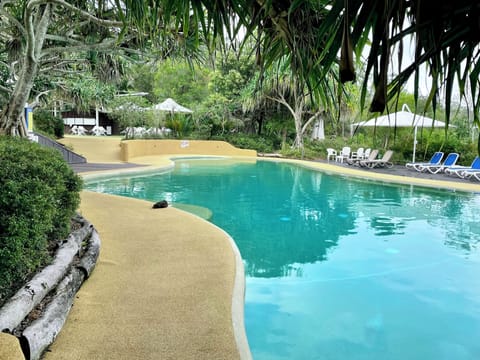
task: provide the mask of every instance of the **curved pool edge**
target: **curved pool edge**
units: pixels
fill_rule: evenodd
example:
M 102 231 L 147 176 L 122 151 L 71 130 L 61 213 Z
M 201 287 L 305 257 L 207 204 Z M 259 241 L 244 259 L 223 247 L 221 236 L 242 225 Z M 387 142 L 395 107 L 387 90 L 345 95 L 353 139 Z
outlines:
M 95 171 L 82 173 L 78 174 L 86 181 L 100 180 L 105 178 L 109 178 L 119 176 L 132 176 L 149 175 L 153 173 L 169 171 L 173 169 L 175 165 L 173 160 L 169 159 L 169 161 L 154 165 L 147 165 L 139 167 L 119 169 L 112 169 L 100 171 Z
M 212 224 L 225 234 L 230 244 L 235 260 L 235 276 L 232 295 L 232 325 L 235 339 L 241 360 L 251 360 L 252 357 L 246 333 L 244 312 L 245 304 L 245 295 L 246 281 L 244 267 L 240 251 L 237 246 L 233 238 L 224 230 L 216 225 Z
M 237 246 L 234 240 L 225 230 L 214 224 L 202 218 L 195 214 L 190 213 L 185 210 L 176 208 L 177 210 L 187 213 L 191 216 L 197 217 L 222 233 L 223 233 L 231 248 L 234 258 L 235 271 L 232 291 L 231 308 L 232 325 L 234 337 L 240 360 L 251 360 L 252 357 L 246 333 L 244 314 L 245 300 L 245 287 L 246 281 L 243 262 L 240 251 Z M 178 158 L 172 155 L 169 159 L 170 163 L 166 164 L 149 165 L 145 167 L 128 169 L 115 169 L 98 172 L 94 172 L 81 174 L 82 178 L 87 181 L 118 176 L 145 175 L 160 171 L 162 172 L 169 171 L 174 167 L 174 160 Z
M 195 214 L 180 208 L 175 208 L 178 210 L 200 219 L 223 234 L 228 242 L 231 248 L 234 257 L 235 267 L 233 287 L 232 289 L 231 310 L 232 325 L 235 341 L 239 354 L 241 360 L 253 360 L 246 333 L 244 312 L 245 304 L 245 299 L 246 279 L 243 262 L 240 251 L 234 240 L 230 234 L 220 227 L 205 219 Z

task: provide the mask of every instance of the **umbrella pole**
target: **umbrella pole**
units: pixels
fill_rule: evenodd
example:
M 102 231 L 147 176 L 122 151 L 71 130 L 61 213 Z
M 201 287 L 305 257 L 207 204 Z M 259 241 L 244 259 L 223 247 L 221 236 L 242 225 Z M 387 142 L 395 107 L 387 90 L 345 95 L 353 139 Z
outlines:
M 416 146 L 417 142 L 417 126 L 415 126 L 414 129 L 414 135 L 413 150 L 412 163 L 415 163 Z

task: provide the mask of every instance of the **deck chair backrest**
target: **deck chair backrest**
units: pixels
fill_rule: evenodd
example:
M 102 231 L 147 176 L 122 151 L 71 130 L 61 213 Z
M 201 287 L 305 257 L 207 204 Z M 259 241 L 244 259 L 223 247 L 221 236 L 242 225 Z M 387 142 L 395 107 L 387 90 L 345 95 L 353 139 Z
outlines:
M 351 152 L 351 148 L 347 146 L 346 146 L 344 147 L 343 147 L 340 153 L 340 155 L 344 156 L 349 157 Z
M 327 150 L 327 154 L 328 156 L 332 155 L 336 155 L 337 153 L 335 149 L 331 148 L 330 148 L 325 149 Z
M 476 156 L 471 165 L 471 168 L 474 169 L 480 169 L 480 157 L 478 156 Z
M 430 160 L 430 164 L 435 165 L 440 163 L 444 155 L 444 153 L 442 152 L 435 152 Z
M 375 160 L 377 158 L 378 154 L 379 151 L 376 149 L 373 150 L 372 149 L 368 157 L 367 161 Z
M 459 157 L 459 154 L 457 153 L 449 153 L 446 158 L 444 162 L 443 163 L 444 166 L 451 166 L 455 165 Z
M 327 161 L 329 161 L 331 159 L 335 160 L 335 159 L 337 155 L 337 151 L 335 149 L 331 148 L 327 148 L 326 151 L 327 149 Z
M 381 160 L 382 162 L 386 162 L 390 161 L 391 158 L 393 154 L 393 151 L 391 150 L 387 150 L 384 154 Z

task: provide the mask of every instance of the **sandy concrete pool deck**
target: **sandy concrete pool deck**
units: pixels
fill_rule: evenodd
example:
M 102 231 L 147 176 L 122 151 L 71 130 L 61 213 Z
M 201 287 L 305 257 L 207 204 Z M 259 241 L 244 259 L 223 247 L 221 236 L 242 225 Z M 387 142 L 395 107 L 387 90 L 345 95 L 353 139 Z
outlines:
M 243 268 L 238 252 L 228 234 L 210 223 L 173 207 L 153 210 L 150 202 L 84 191 L 82 195 L 80 211 L 98 229 L 102 242 L 100 257 L 95 271 L 80 289 L 66 324 L 44 359 L 250 359 L 250 354 L 244 333 L 243 320 Z M 135 165 L 122 163 L 118 154 L 120 138 L 67 137 L 64 142 L 86 157 L 89 163 L 83 167 L 82 174 L 85 178 L 123 173 L 132 173 L 149 169 L 165 169 L 173 166 L 169 156 L 135 157 Z M 464 182 L 394 175 L 321 162 L 293 161 L 302 165 L 331 173 L 343 174 L 376 180 L 473 192 L 480 192 L 480 184 Z M 94 163 L 104 164 L 97 167 Z

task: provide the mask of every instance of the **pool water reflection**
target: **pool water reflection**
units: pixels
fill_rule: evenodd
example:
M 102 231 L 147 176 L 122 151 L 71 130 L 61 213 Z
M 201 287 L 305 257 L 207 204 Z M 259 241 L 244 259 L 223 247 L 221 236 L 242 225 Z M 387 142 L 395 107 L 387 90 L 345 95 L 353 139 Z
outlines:
M 161 199 L 207 207 L 213 211 L 213 222 L 224 229 L 235 239 L 244 260 L 247 279 L 245 318 L 249 342 L 254 359 L 480 359 L 480 276 L 479 248 L 480 228 L 477 217 L 480 212 L 480 199 L 478 195 L 364 181 L 329 175 L 288 164 L 263 161 L 255 163 L 230 162 L 223 160 L 177 161 L 174 171 L 158 175 L 127 178 L 122 177 L 88 183 L 86 187 L 91 190 L 157 201 Z

